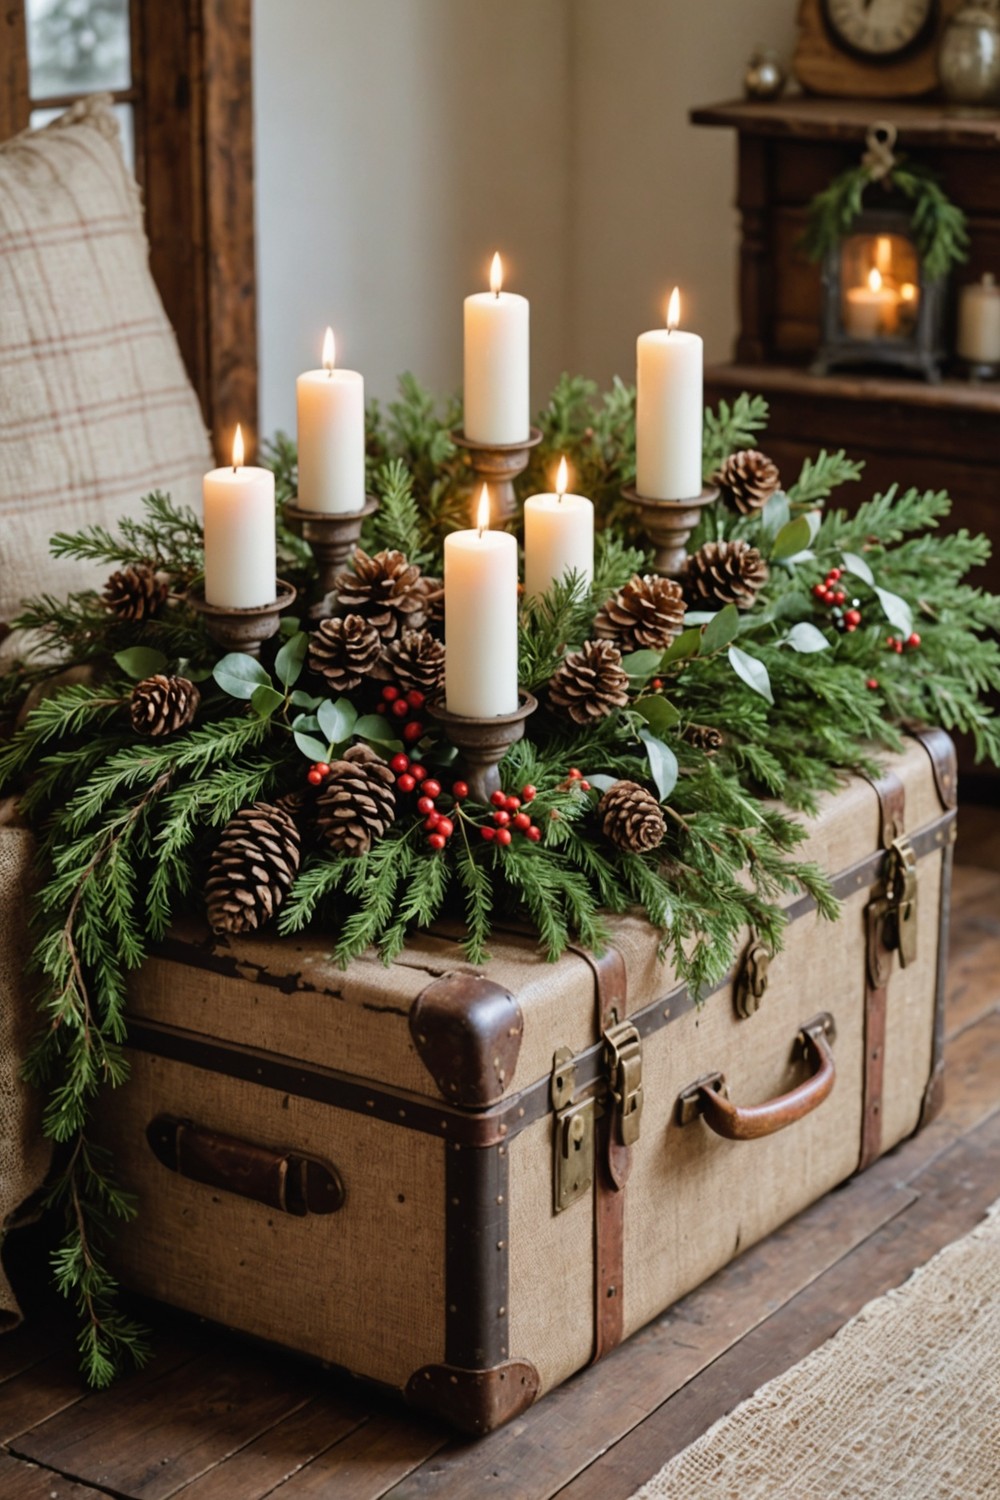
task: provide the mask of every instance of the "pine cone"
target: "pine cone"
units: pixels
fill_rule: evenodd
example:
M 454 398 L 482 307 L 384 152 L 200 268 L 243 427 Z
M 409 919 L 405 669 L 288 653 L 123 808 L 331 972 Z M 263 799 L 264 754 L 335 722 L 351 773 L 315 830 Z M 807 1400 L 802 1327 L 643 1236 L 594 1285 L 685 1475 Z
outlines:
M 595 632 L 598 637 L 613 640 L 625 653 L 640 649 L 665 650 L 683 628 L 684 606 L 682 590 L 674 580 L 657 575 L 640 576 L 636 574 L 621 590 L 605 603 L 595 619 Z
M 681 581 L 688 606 L 693 608 L 720 607 L 733 602 L 738 609 L 746 610 L 752 607 L 757 593 L 768 580 L 768 569 L 760 553 L 744 540 L 731 541 L 709 541 L 687 559 Z
M 688 743 L 709 755 L 713 754 L 724 745 L 724 736 L 717 727 L 691 723 L 685 731 L 683 737 Z
M 624 706 L 628 700 L 628 677 L 621 665 L 621 653 L 612 642 L 605 640 L 592 640 L 584 643 L 580 649 L 567 655 L 551 678 L 549 685 L 549 703 L 565 710 L 576 723 L 587 724 L 605 717 L 616 708 Z
M 156 674 L 136 684 L 131 693 L 130 710 L 132 726 L 136 733 L 152 737 L 163 737 L 187 727 L 193 722 L 200 699 L 199 689 L 185 677 Z
M 227 824 L 211 859 L 205 893 L 208 918 L 213 931 L 234 934 L 256 931 L 273 917 L 281 905 L 297 874 L 301 855 L 301 835 L 289 811 L 277 804 L 259 802 L 240 810 Z
M 353 571 L 346 571 L 337 575 L 334 586 L 339 608 L 345 612 L 361 615 L 378 631 L 383 641 L 394 639 L 400 630 L 410 624 L 413 616 L 425 614 L 427 601 L 419 567 L 409 564 L 403 553 L 395 550 L 382 551 L 371 557 L 358 547 L 353 557 Z
M 389 677 L 406 690 L 417 689 L 430 701 L 437 699 L 444 689 L 445 669 L 445 645 L 425 629 L 421 630 L 404 630 L 400 638 L 387 647 L 382 658 L 383 666 Z
M 641 853 L 657 847 L 665 837 L 666 823 L 657 799 L 639 784 L 625 779 L 615 783 L 601 798 L 597 808 L 597 814 L 606 837 L 619 848 L 628 853 Z
M 102 594 L 102 600 L 106 608 L 121 620 L 138 622 L 154 617 L 159 613 L 167 599 L 169 591 L 169 581 L 146 564 L 136 564 L 111 573 Z
M 378 629 L 357 614 L 349 614 L 345 617 L 324 619 L 310 636 L 309 663 L 310 669 L 322 676 L 332 693 L 339 694 L 351 691 L 372 673 L 381 653 L 381 639 Z
M 367 853 L 382 837 L 395 820 L 394 774 L 386 762 L 365 744 L 356 744 L 346 751 L 343 758 L 331 763 L 329 776 L 317 799 L 317 825 L 326 843 L 336 852 L 356 857 Z
M 741 450 L 727 458 L 712 477 L 712 482 L 718 485 L 723 500 L 744 515 L 748 515 L 762 508 L 770 496 L 780 488 L 780 475 L 775 463 L 759 450 Z
M 443 626 L 444 618 L 444 590 L 442 580 L 422 575 L 418 581 L 417 587 L 421 598 L 421 613 L 412 617 L 410 623 L 415 626 L 418 624 Z

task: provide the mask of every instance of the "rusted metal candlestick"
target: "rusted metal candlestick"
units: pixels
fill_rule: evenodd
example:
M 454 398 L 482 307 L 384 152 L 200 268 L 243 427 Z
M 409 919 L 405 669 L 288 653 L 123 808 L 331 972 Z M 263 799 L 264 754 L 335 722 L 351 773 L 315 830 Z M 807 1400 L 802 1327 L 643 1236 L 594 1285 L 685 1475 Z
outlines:
M 543 435 L 539 429 L 531 427 L 526 442 L 506 445 L 481 444 L 470 439 L 460 430 L 451 432 L 452 442 L 468 452 L 470 464 L 478 479 L 487 483 L 493 502 L 491 518 L 494 524 L 509 522 L 517 515 L 518 508 L 513 480 L 527 468 L 531 451 L 542 441 Z
M 473 718 L 453 714 L 443 705 L 428 704 L 427 712 L 442 725 L 448 739 L 459 751 L 460 763 L 472 797 L 477 802 L 488 804 L 493 793 L 501 788 L 499 766 L 508 748 L 524 736 L 525 721 L 537 708 L 537 701 L 531 694 L 521 689 L 519 708 L 512 714 L 486 719 Z
M 686 543 L 699 518 L 701 511 L 718 499 L 719 489 L 706 487 L 698 497 L 674 501 L 657 499 L 641 495 L 632 485 L 621 490 L 624 499 L 638 511 L 643 528 L 653 543 L 655 550 L 654 564 L 657 572 L 671 578 L 679 577 L 687 557 Z
M 350 559 L 359 541 L 364 520 L 378 510 L 380 501 L 374 496 L 367 496 L 363 507 L 355 512 L 327 513 L 302 507 L 290 501 L 284 505 L 284 517 L 294 530 L 298 531 L 309 546 L 317 563 L 320 588 L 324 599 L 332 591 L 336 577 Z
M 233 608 L 210 604 L 205 599 L 202 585 L 187 591 L 187 603 L 204 618 L 206 631 L 215 642 L 229 650 L 258 657 L 263 643 L 278 633 L 281 613 L 294 603 L 298 591 L 290 584 L 278 579 L 276 599 L 268 604 L 246 608 Z

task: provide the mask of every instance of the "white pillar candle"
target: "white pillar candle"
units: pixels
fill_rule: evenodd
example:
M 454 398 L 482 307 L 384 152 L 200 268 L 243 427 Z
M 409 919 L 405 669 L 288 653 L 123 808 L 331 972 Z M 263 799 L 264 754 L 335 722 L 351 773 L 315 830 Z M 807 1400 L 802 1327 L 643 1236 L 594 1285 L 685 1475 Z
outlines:
M 854 338 L 871 339 L 894 331 L 898 321 L 898 296 L 894 289 L 884 285 L 881 274 L 876 267 L 869 272 L 867 286 L 847 288 L 843 322 L 846 332 Z
M 335 349 L 332 329 L 327 328 L 323 351 L 323 368 L 299 374 L 296 384 L 298 443 L 298 506 L 329 515 L 357 511 L 365 505 L 365 419 L 363 378 L 359 372 L 335 368 Z
M 666 328 L 644 332 L 637 340 L 636 487 L 641 496 L 672 501 L 692 498 L 702 493 L 703 341 L 698 335 L 677 329 L 680 296 L 676 287 L 671 297 Z
M 232 466 L 210 471 L 203 480 L 204 530 L 204 587 L 206 603 L 227 608 L 250 608 L 270 603 L 276 599 L 275 489 L 273 472 L 262 468 L 243 466 L 243 441 L 239 425 L 234 440 Z
M 444 540 L 444 577 L 446 665 L 445 682 L 447 710 L 460 716 L 486 719 L 514 713 L 519 705 L 517 608 L 518 562 L 516 539 L 507 533 L 488 530 L 489 496 L 485 484 L 480 495 L 476 529 L 451 532 Z
M 526 499 L 524 507 L 525 593 L 530 598 L 545 594 L 553 584 L 573 572 L 589 586 L 593 576 L 594 546 L 594 509 L 590 499 L 566 491 L 568 479 L 565 458 L 560 461 L 555 493 L 536 494 Z
M 980 282 L 964 286 L 960 290 L 957 353 L 967 362 L 994 365 L 1000 364 L 1000 290 L 992 273 L 986 273 Z
M 530 434 L 529 341 L 529 303 L 525 297 L 502 291 L 502 264 L 498 253 L 494 255 L 491 271 L 491 291 L 469 295 L 464 302 L 464 434 L 471 441 L 486 445 L 504 445 L 525 442 Z

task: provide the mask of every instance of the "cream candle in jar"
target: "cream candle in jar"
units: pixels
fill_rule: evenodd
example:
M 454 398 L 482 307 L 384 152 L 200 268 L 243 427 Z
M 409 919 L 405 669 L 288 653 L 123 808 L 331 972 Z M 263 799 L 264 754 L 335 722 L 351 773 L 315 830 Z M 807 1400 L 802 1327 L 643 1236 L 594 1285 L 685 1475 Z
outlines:
M 960 292 L 957 343 L 957 354 L 969 364 L 987 366 L 1000 366 L 1000 290 L 992 273 L 985 273 L 980 282 L 963 286 Z
M 864 340 L 872 339 L 895 331 L 898 315 L 898 300 L 896 292 L 883 284 L 883 277 L 876 266 L 869 272 L 866 285 L 847 289 L 844 310 L 844 330 L 852 337 Z

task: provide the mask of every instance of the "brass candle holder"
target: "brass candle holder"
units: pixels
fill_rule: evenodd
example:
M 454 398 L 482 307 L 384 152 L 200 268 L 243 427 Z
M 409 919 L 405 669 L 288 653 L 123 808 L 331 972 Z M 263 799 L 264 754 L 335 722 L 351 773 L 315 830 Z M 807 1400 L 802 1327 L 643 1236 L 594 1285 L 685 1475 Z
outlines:
M 508 749 L 524 736 L 525 720 L 538 708 L 537 699 L 522 689 L 519 693 L 519 708 L 513 713 L 492 718 L 475 718 L 453 714 L 442 704 L 427 704 L 427 712 L 442 725 L 449 742 L 459 750 L 461 767 L 472 798 L 478 802 L 488 804 L 493 793 L 501 788 L 499 765 Z
M 657 572 L 668 577 L 677 578 L 683 569 L 687 556 L 686 543 L 698 521 L 701 511 L 718 499 L 718 488 L 705 487 L 699 496 L 675 501 L 658 499 L 641 495 L 633 486 L 626 486 L 621 491 L 623 498 L 638 511 L 641 523 L 655 548 L 654 565 Z
M 321 512 L 303 507 L 290 501 L 284 505 L 284 518 L 308 544 L 317 564 L 320 589 L 324 600 L 332 591 L 336 577 L 350 559 L 359 541 L 364 520 L 378 510 L 380 501 L 374 496 L 367 496 L 363 507 L 359 511 L 334 513 Z
M 191 607 L 204 618 L 206 630 L 213 640 L 229 650 L 258 657 L 263 643 L 274 636 L 279 630 L 281 613 L 289 608 L 296 599 L 297 591 L 291 584 L 279 579 L 277 583 L 277 596 L 275 600 L 263 605 L 244 608 L 235 608 L 210 604 L 205 600 L 203 585 L 188 589 L 186 598 Z
M 525 442 L 505 445 L 483 444 L 468 438 L 462 430 L 454 430 L 450 435 L 454 444 L 468 452 L 470 464 L 477 477 L 488 485 L 493 502 L 492 517 L 494 524 L 508 522 L 516 517 L 518 509 L 513 480 L 527 468 L 531 451 L 542 441 L 543 435 L 539 428 L 531 427 Z

